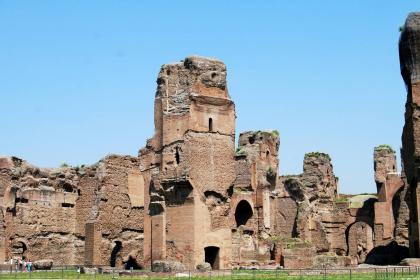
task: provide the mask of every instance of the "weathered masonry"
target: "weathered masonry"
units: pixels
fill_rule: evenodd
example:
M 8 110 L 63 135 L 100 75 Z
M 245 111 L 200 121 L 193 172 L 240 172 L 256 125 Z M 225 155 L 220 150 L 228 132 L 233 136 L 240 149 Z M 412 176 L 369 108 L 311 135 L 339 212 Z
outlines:
M 194 56 L 188 57 L 178 63 L 163 65 L 158 75 L 154 109 L 155 132 L 136 156 L 109 155 L 92 166 L 64 167 L 53 169 L 38 168 L 16 157 L 0 157 L 0 262 L 13 258 L 28 258 L 32 260 L 50 259 L 56 264 L 102 265 L 121 268 L 157 268 L 158 264 L 178 268 L 210 267 L 214 269 L 260 265 L 267 267 L 281 265 L 288 268 L 328 266 L 355 266 L 361 263 L 382 264 L 396 264 L 408 256 L 419 257 L 418 169 L 420 150 L 418 117 L 419 89 L 420 14 L 410 14 L 401 35 L 400 46 L 401 70 L 408 91 L 402 153 L 403 169 L 398 174 L 395 151 L 387 145 L 378 145 L 373 152 L 373 169 L 377 194 L 347 195 L 340 194 L 331 159 L 328 154 L 316 152 L 305 154 L 303 161 L 303 173 L 295 175 L 280 175 L 279 160 L 280 136 L 276 130 L 241 132 L 235 146 L 235 105 L 228 92 L 226 65 L 219 60 Z

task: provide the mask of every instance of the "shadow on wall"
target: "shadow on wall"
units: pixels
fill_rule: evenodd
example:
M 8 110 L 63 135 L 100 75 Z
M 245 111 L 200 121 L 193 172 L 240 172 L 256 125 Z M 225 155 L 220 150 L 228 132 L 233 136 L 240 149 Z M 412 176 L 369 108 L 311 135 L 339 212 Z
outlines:
M 409 257 L 409 248 L 404 246 L 398 245 L 397 241 L 393 241 L 387 245 L 375 247 L 367 255 L 365 263 L 375 265 L 396 265 L 400 263 L 404 259 Z

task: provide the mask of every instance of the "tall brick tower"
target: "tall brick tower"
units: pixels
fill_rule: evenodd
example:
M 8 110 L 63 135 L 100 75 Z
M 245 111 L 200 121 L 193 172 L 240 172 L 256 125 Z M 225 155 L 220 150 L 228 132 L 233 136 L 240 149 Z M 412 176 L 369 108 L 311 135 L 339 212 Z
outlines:
M 158 76 L 155 103 L 155 135 L 140 152 L 142 174 L 145 184 L 145 230 L 144 253 L 146 265 L 156 260 L 178 260 L 193 269 L 199 263 L 210 262 L 214 268 L 227 267 L 230 254 L 230 229 L 222 226 L 228 224 L 228 217 L 219 216 L 226 208 L 229 188 L 235 180 L 234 144 L 235 134 L 235 106 L 229 96 L 226 83 L 226 66 L 219 60 L 197 57 L 188 57 L 179 63 L 163 65 Z M 212 211 L 219 213 L 215 219 Z

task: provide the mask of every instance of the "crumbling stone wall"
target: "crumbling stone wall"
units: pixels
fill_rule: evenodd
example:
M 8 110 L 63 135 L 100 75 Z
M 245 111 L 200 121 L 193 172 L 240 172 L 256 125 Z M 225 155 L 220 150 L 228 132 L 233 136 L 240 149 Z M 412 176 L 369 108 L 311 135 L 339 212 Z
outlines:
M 64 167 L 56 169 L 46 169 L 38 168 L 22 160 L 15 158 L 2 158 L 0 171 L 2 193 L 1 214 L 3 228 L 1 252 L 4 259 L 24 257 L 34 260 L 45 259 L 52 259 L 55 265 L 66 264 L 83 264 L 85 260 L 85 225 L 88 220 L 96 219 L 100 222 L 95 225 L 101 229 L 99 236 L 99 246 L 94 247 L 99 250 L 91 253 L 96 259 L 90 264 L 110 264 L 112 240 L 121 239 L 123 246 L 120 255 L 126 258 L 131 254 L 137 257 L 136 248 L 142 252 L 142 232 L 143 208 L 132 208 L 129 200 L 128 183 L 127 176 L 138 169 L 138 159 L 129 157 L 109 156 L 94 166 L 82 167 Z M 118 265 L 122 267 L 122 260 Z
M 249 264 L 256 260 L 262 262 L 271 260 L 275 261 L 275 244 L 271 241 L 272 232 L 275 226 L 275 212 L 271 211 L 276 207 L 276 200 L 274 196 L 275 189 L 277 185 L 279 164 L 278 157 L 278 151 L 280 143 L 279 136 L 277 131 L 248 131 L 240 134 L 236 154 L 236 178 L 233 188 L 231 200 L 232 237 L 233 241 L 232 248 L 232 259 L 237 260 L 234 264 L 239 265 Z M 251 216 L 246 224 L 236 222 L 241 211 L 244 216 L 246 210 Z
M 307 241 L 314 245 L 317 252 L 325 252 L 330 250 L 331 243 L 328 239 L 327 230 L 331 213 L 334 207 L 334 202 L 337 197 L 338 179 L 334 176 L 333 169 L 330 158 L 327 154 L 319 153 L 310 153 L 305 155 L 304 161 L 303 174 L 296 176 L 290 176 L 284 179 L 284 186 L 288 194 L 297 202 L 298 206 L 296 221 L 296 235 L 302 239 Z
M 410 190 L 411 197 L 410 202 L 410 237 L 410 255 L 420 257 L 419 228 L 419 202 L 418 173 L 420 161 L 420 124 L 419 120 L 420 112 L 420 21 L 420 13 L 410 13 L 408 16 L 402 31 L 399 44 L 399 51 L 401 70 L 401 74 L 407 87 L 407 98 L 405 116 L 405 123 L 402 136 L 402 159 Z
M 192 269 L 205 260 L 205 248 L 212 247 L 219 248 L 218 263 L 213 267 L 226 267 L 229 262 L 231 240 L 228 196 L 235 177 L 234 146 L 235 120 L 235 109 L 227 91 L 226 80 L 226 68 L 222 61 L 198 57 L 188 57 L 182 62 L 161 66 L 155 100 L 155 135 L 140 152 L 140 164 L 145 186 L 154 186 L 145 193 L 145 206 L 149 214 L 145 219 L 145 224 L 152 220 L 153 227 L 145 227 L 145 234 L 158 237 L 144 243 L 144 259 L 149 266 L 153 261 L 166 259 L 180 261 Z M 189 236 L 185 237 L 185 231 L 192 231 Z M 189 186 L 187 193 L 184 186 Z
M 191 56 L 178 63 L 163 65 L 158 75 L 155 99 L 155 134 L 139 152 L 138 157 L 110 155 L 91 166 L 44 169 L 35 167 L 17 158 L 0 158 L 0 261 L 12 257 L 21 257 L 51 259 L 57 264 L 105 265 L 129 268 L 151 268 L 154 261 L 173 262 L 175 267 L 195 268 L 207 262 L 215 269 L 237 266 L 272 265 L 280 264 L 288 268 L 298 268 L 314 266 L 351 266 L 365 261 L 378 246 L 387 246 L 395 241 L 405 246 L 409 235 L 413 255 L 418 255 L 417 170 L 418 107 L 416 98 L 419 14 L 409 15 L 401 37 L 400 50 L 402 73 L 408 89 L 406 120 L 403 136 L 403 157 L 405 172 L 397 174 L 395 152 L 387 146 L 378 146 L 374 153 L 374 165 L 377 196 L 369 195 L 347 196 L 338 194 L 338 179 L 334 174 L 330 157 L 322 152 L 305 154 L 302 174 L 294 176 L 279 176 L 279 155 L 280 137 L 277 131 L 249 131 L 241 133 L 235 151 L 235 106 L 228 93 L 226 78 L 226 66 L 220 60 Z
M 48 258 L 53 259 L 58 263 L 76 263 L 78 253 L 83 252 L 83 240 L 74 234 L 76 223 L 76 212 L 74 207 L 78 196 L 77 190 L 78 170 L 72 168 L 52 169 L 41 169 L 31 165 L 26 162 L 16 158 L 2 158 L 2 162 L 8 162 L 7 166 L 3 164 L 1 169 L 2 181 L 6 187 L 3 193 L 2 213 L 5 228 L 4 233 L 5 248 L 4 255 L 6 259 L 13 257 L 26 257 L 30 259 Z
M 397 172 L 395 151 L 390 147 L 386 145 L 382 145 L 374 148 L 374 161 L 375 181 L 377 186 L 378 198 L 378 202 L 375 203 L 375 223 L 374 227 L 375 235 L 375 246 L 385 245 L 390 243 L 394 239 L 395 221 L 393 206 L 394 195 L 403 187 L 404 183 L 400 176 Z

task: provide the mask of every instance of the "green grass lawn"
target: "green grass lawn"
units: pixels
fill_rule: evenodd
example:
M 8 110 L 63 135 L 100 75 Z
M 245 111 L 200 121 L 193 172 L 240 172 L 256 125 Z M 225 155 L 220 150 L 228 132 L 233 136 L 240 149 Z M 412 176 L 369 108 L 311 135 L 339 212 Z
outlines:
M 207 279 L 224 280 L 236 280 L 277 279 L 281 280 L 292 279 L 298 280 L 302 279 L 321 280 L 353 280 L 382 279 L 420 279 L 420 273 L 415 273 L 415 270 L 410 271 L 406 270 L 397 270 L 395 271 L 391 269 L 387 272 L 381 269 L 376 272 L 372 271 L 363 273 L 354 271 L 350 274 L 350 270 L 336 271 L 327 271 L 327 273 L 321 270 L 317 271 L 302 270 L 302 271 L 297 270 L 291 271 L 280 270 L 276 271 L 248 270 L 217 271 L 202 273 L 189 273 L 188 271 L 184 273 L 174 274 L 141 273 L 135 272 L 131 275 L 103 274 L 80 274 L 74 270 L 41 271 L 37 271 L 30 273 L 26 272 L 22 273 L 20 272 L 4 273 L 0 274 L 0 279 L 96 279 L 100 280 L 111 279 L 140 279 L 145 280 L 154 279 L 158 280 L 171 279 L 182 279 L 203 280 Z

